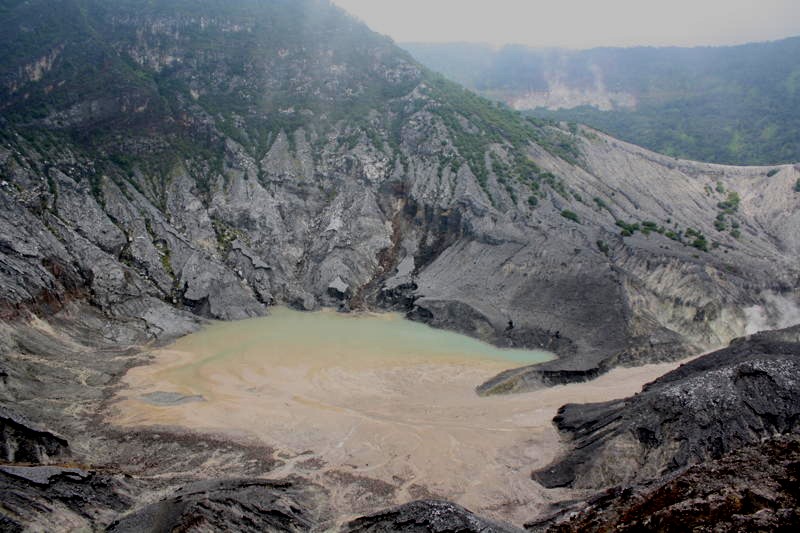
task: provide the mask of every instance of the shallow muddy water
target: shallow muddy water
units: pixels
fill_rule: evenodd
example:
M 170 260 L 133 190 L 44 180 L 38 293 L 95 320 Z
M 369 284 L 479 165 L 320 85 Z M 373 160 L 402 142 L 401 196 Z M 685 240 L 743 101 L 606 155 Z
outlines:
M 279 308 L 266 318 L 215 324 L 154 353 L 154 363 L 128 371 L 123 381 L 126 385 L 108 415 L 111 422 L 124 427 L 175 426 L 193 431 L 227 435 L 231 439 L 263 443 L 275 449 L 282 466 L 263 475 L 275 478 L 296 474 L 329 488 L 333 505 L 343 519 L 390 505 L 428 497 L 449 499 L 478 512 L 520 524 L 540 512 L 548 501 L 564 497 L 563 491 L 546 491 L 530 479 L 530 472 L 551 462 L 563 448 L 551 421 L 559 406 L 569 402 L 603 401 L 636 393 L 641 385 L 673 368 L 675 364 L 616 370 L 590 383 L 558 387 L 525 394 L 482 398 L 473 392 L 476 386 L 504 369 L 549 359 L 551 355 L 538 351 L 502 350 L 461 335 L 410 322 L 394 314 L 341 315 L 334 312 L 302 313 Z

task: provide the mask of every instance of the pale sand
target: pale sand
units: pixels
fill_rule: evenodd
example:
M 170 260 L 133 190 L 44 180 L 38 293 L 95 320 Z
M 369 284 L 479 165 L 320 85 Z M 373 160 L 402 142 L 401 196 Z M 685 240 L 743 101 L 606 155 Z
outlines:
M 530 393 L 482 398 L 474 393 L 474 386 L 512 365 L 508 362 L 471 357 L 407 358 L 338 354 L 334 359 L 307 352 L 234 356 L 198 363 L 215 349 L 208 337 L 193 341 L 191 335 L 170 349 L 156 351 L 154 364 L 130 370 L 123 380 L 127 386 L 109 414 L 111 422 L 124 427 L 163 425 L 178 426 L 194 431 L 228 434 L 232 439 L 257 440 L 278 450 L 284 465 L 264 475 L 273 479 L 296 473 L 329 488 L 342 520 L 385 506 L 430 496 L 454 501 L 478 513 L 519 524 L 540 514 L 547 503 L 570 496 L 566 491 L 546 490 L 530 479 L 531 470 L 546 466 L 564 449 L 551 422 L 558 408 L 566 403 L 605 401 L 632 395 L 646 383 L 677 367 L 679 363 L 616 369 L 592 382 L 558 387 Z M 203 396 L 205 400 L 166 406 L 146 402 L 141 396 L 158 391 Z M 383 481 L 389 485 L 354 480 L 353 476 Z

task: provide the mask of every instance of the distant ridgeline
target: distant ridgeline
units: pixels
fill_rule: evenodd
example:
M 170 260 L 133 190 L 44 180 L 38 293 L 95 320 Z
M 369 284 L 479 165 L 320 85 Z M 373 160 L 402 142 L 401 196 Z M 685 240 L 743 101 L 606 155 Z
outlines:
M 726 47 L 672 48 L 602 48 L 580 51 L 509 46 L 499 49 L 487 45 L 463 43 L 443 44 L 408 44 L 402 45 L 425 65 L 483 94 L 540 117 L 587 124 L 623 139 L 671 156 L 728 164 L 763 165 L 800 162 L 800 36 L 773 42 Z

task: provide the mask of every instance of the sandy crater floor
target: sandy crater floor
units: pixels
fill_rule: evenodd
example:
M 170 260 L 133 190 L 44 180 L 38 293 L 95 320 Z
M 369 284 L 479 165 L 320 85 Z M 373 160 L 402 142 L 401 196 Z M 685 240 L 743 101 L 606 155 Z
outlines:
M 496 349 L 456 335 L 439 343 L 438 335 L 454 335 L 407 322 L 394 315 L 373 316 L 356 343 L 352 338 L 353 318 L 327 313 L 301 315 L 280 309 L 271 317 L 235 323 L 217 324 L 155 353 L 154 363 L 128 371 L 123 389 L 109 414 L 110 421 L 122 427 L 176 426 L 193 431 L 224 434 L 235 440 L 258 441 L 274 448 L 283 465 L 263 475 L 274 479 L 295 473 L 327 487 L 343 519 L 388 505 L 427 497 L 448 498 L 476 512 L 519 524 L 538 515 L 547 503 L 569 496 L 564 490 L 546 490 L 530 479 L 531 471 L 549 464 L 563 449 L 551 420 L 564 403 L 605 401 L 637 393 L 642 385 L 676 367 L 677 363 L 616 370 L 590 383 L 556 387 L 531 393 L 485 398 L 477 397 L 473 387 L 499 372 L 520 363 L 498 356 Z M 400 327 L 400 337 L 421 336 L 423 342 L 437 346 L 431 353 L 418 353 L 418 346 L 394 347 L 404 343 L 382 329 Z M 510 359 L 545 358 L 544 354 L 509 354 Z M 322 326 L 314 320 L 313 315 L 326 315 Z

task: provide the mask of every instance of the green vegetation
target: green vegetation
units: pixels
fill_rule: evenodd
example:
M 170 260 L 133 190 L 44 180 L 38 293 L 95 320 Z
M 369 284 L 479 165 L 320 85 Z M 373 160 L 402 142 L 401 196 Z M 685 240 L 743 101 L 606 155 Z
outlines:
M 159 248 L 161 251 L 161 258 L 162 266 L 164 270 L 170 277 L 175 278 L 175 276 L 171 260 L 171 250 L 166 246 Z
M 718 207 L 726 214 L 734 214 L 738 210 L 741 200 L 739 194 L 736 192 L 732 191 L 729 192 L 726 200 L 722 202 L 718 203 Z
M 621 107 L 607 112 L 589 106 L 551 111 L 540 109 L 530 112 L 537 117 L 587 124 L 620 138 L 671 156 L 729 164 L 769 165 L 779 163 L 793 163 L 800 160 L 800 68 L 797 63 L 800 52 L 800 37 L 772 42 L 748 44 L 732 47 L 599 49 L 578 51 L 556 50 L 547 53 L 518 46 L 495 49 L 489 46 L 466 44 L 422 44 L 405 46 L 424 64 L 487 96 L 500 99 L 513 98 L 532 91 L 543 92 L 549 90 L 548 77 L 556 73 L 563 84 L 575 89 L 594 89 L 599 75 L 607 87 L 632 95 L 637 100 L 635 109 Z
M 615 223 L 618 227 L 622 228 L 621 235 L 624 237 L 629 237 L 635 234 L 641 227 L 639 223 L 627 223 L 621 220 L 617 220 Z
M 636 110 L 603 111 L 586 106 L 568 110 L 551 111 L 539 110 L 528 112 L 540 118 L 577 120 L 619 138 L 670 156 L 694 160 L 728 164 L 757 165 L 793 162 L 800 158 L 800 94 L 789 97 L 782 95 L 772 87 L 760 87 L 751 91 L 745 91 L 738 86 L 728 86 L 704 95 L 688 93 L 666 102 L 660 101 L 654 94 L 651 100 L 644 100 Z M 766 130 L 775 131 L 774 135 L 765 137 L 761 134 Z
M 770 178 L 776 175 L 780 172 L 780 169 L 778 168 L 774 168 L 767 172 L 767 177 Z
M 420 81 L 414 74 L 394 81 L 373 74 L 372 67 L 377 53 L 386 69 L 406 63 L 409 58 L 388 39 L 379 37 L 335 8 L 320 5 L 311 10 L 309 2 L 241 0 L 229 5 L 224 2 L 118 0 L 103 3 L 97 0 L 52 3 L 45 0 L 33 0 L 4 5 L 5 32 L 0 34 L 0 75 L 12 80 L 25 64 L 54 52 L 61 55 L 43 81 L 28 84 L 24 91 L 0 90 L 4 102 L 3 117 L 21 131 L 30 123 L 84 103 L 114 94 L 128 106 L 142 106 L 142 111 L 88 117 L 91 127 L 66 128 L 69 140 L 111 159 L 124 175 L 131 176 L 134 168 L 154 163 L 154 152 L 179 152 L 182 157 L 212 162 L 224 156 L 224 135 L 240 143 L 256 159 L 262 158 L 281 131 L 287 132 L 290 145 L 294 143 L 294 131 L 301 127 L 318 128 L 318 139 L 341 119 L 360 127 L 368 125 L 370 110 L 385 106 L 387 101 L 406 95 Z M 328 79 L 310 72 L 307 79 L 294 78 L 292 71 L 297 65 L 314 64 L 322 54 L 335 64 L 348 63 L 348 75 L 332 87 Z M 168 33 L 137 34 L 137 25 L 162 15 L 210 21 L 206 24 L 181 23 L 180 39 Z M 118 52 L 139 44 L 156 56 L 187 53 L 187 61 L 154 69 Z M 126 151 L 114 134 L 123 129 L 131 140 L 140 135 L 167 141 L 171 146 Z M 265 57 L 274 57 L 287 46 L 296 52 L 275 68 L 283 74 L 254 67 Z M 379 149 L 383 146 L 379 126 L 361 128 Z M 208 114 L 202 123 L 191 121 L 188 106 L 200 106 Z M 231 31 L 220 21 L 224 19 L 249 31 Z M 208 181 L 198 185 L 207 193 Z M 190 85 L 201 90 L 191 94 Z M 339 28 L 332 37 L 330 28 Z M 271 90 L 262 90 L 267 82 Z
M 715 229 L 720 232 L 730 231 L 731 236 L 737 239 L 741 236 L 739 229 L 739 222 L 733 217 L 739 209 L 741 203 L 741 199 L 738 193 L 734 191 L 729 191 L 725 200 L 717 204 L 719 211 L 714 222 Z M 728 221 L 730 216 L 730 226 Z
M 725 219 L 725 213 L 719 213 L 714 223 L 715 228 L 719 231 L 724 231 L 728 228 L 727 223 Z
M 610 252 L 610 247 L 605 241 L 599 240 L 596 242 L 598 248 L 604 255 L 608 256 Z
M 689 244 L 689 245 L 700 250 L 707 252 L 709 251 L 709 244 L 707 238 L 700 232 L 692 228 L 686 228 L 685 236 L 692 241 Z
M 663 226 L 659 226 L 656 222 L 650 221 L 643 221 L 641 225 L 641 230 L 644 235 L 648 235 L 652 232 L 655 232 L 661 234 L 665 233 L 665 229 Z
M 219 250 L 222 255 L 226 257 L 232 248 L 233 242 L 244 237 L 241 231 L 233 228 L 217 218 L 212 218 L 212 225 L 216 235 Z
M 696 248 L 703 251 L 708 252 L 710 245 L 706 236 L 699 231 L 692 228 L 687 228 L 685 232 L 674 230 L 669 230 L 653 221 L 633 222 L 626 222 L 622 220 L 617 220 L 616 225 L 621 228 L 621 235 L 624 237 L 630 237 L 640 230 L 643 235 L 649 235 L 652 233 L 658 233 L 673 241 Z M 739 238 L 740 234 L 738 229 L 738 223 L 734 222 L 735 226 L 731 233 L 735 238 Z M 717 248 L 720 243 L 713 243 L 712 247 Z M 684 243 L 684 237 L 688 240 Z M 726 224 L 724 229 L 728 229 Z
M 563 210 L 560 214 L 562 215 L 561 216 L 567 219 L 576 223 L 580 224 L 580 221 L 578 216 L 575 212 L 568 210 Z
M 794 186 L 794 191 L 796 192 L 800 192 L 800 177 L 796 182 Z
M 509 180 L 515 180 L 528 184 L 532 190 L 538 191 L 543 180 L 562 195 L 563 185 L 554 175 L 542 171 L 527 155 L 529 144 L 535 142 L 554 155 L 574 164 L 579 164 L 580 153 L 574 141 L 566 134 L 548 122 L 525 117 L 503 105 L 492 102 L 469 91 L 437 74 L 428 73 L 429 81 L 428 94 L 438 104 L 430 108 L 448 128 L 458 153 L 469 165 L 482 187 L 487 188 L 488 172 L 485 161 L 487 154 L 491 154 L 492 166 L 500 182 L 511 192 Z M 504 146 L 511 158 L 511 164 L 504 163 L 491 150 L 493 145 Z
M 598 197 L 594 197 L 593 200 L 599 209 L 602 210 L 608 209 L 608 206 L 604 200 Z

